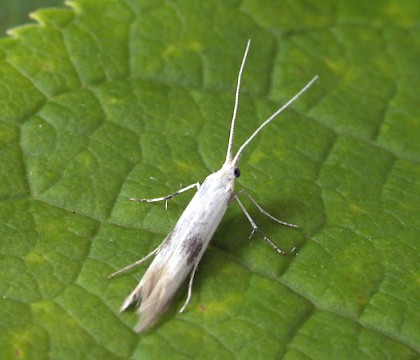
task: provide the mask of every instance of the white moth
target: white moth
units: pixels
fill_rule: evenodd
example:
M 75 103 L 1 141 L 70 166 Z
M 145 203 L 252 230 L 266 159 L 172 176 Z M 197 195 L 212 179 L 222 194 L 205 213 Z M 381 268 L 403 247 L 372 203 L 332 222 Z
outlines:
M 245 148 L 261 130 L 311 86 L 318 76 L 316 76 L 294 96 L 257 128 L 251 136 L 244 142 L 234 156 L 232 152 L 233 139 L 239 96 L 241 78 L 250 45 L 249 39 L 238 75 L 234 109 L 229 138 L 226 159 L 220 170 L 209 175 L 202 184 L 196 183 L 188 186 L 168 196 L 150 199 L 129 199 L 138 202 L 150 202 L 167 201 L 171 198 L 190 189 L 196 187 L 197 191 L 177 222 L 174 228 L 157 248 L 140 260 L 114 273 L 110 277 L 114 276 L 139 265 L 151 257 L 155 257 L 137 286 L 123 303 L 120 311 L 124 311 L 132 305 L 136 307 L 140 320 L 134 331 L 141 332 L 151 327 L 168 307 L 188 275 L 190 276 L 187 299 L 179 312 L 184 311 L 190 300 L 194 275 L 200 261 L 230 202 L 236 200 L 253 228 L 251 235 L 257 231 L 279 254 L 285 254 L 261 232 L 238 198 L 239 193 L 244 193 L 261 212 L 273 220 L 281 224 L 293 227 L 297 226 L 280 221 L 266 212 L 244 191 L 234 193 L 235 179 L 240 176 L 238 164 L 242 153 Z

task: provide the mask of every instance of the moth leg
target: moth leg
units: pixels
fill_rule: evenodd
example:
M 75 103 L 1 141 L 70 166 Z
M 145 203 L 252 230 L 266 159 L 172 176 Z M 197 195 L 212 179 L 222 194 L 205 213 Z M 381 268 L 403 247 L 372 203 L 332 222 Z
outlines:
M 151 257 L 155 255 L 159 250 L 161 246 L 160 244 L 158 247 L 154 249 L 154 250 L 144 257 L 137 261 L 117 271 L 108 276 L 108 279 L 112 278 L 122 273 L 130 270 L 135 267 L 140 265 Z
M 260 212 L 272 220 L 280 224 L 294 228 L 299 228 L 299 226 L 297 225 L 285 222 L 276 218 L 263 209 L 246 191 L 242 189 L 236 194 L 239 195 L 240 193 L 244 193 L 248 198 L 257 208 Z
M 285 255 L 286 253 L 276 246 L 270 239 L 266 237 L 258 227 L 247 211 L 242 203 L 239 199 L 237 195 L 234 195 L 234 197 L 237 201 L 242 210 L 250 223 L 253 229 L 250 235 L 250 237 L 255 233 L 257 233 L 272 247 L 281 255 Z
M 149 203 L 154 202 L 165 201 L 165 208 L 167 208 L 167 204 L 168 200 L 182 193 L 195 187 L 198 189 L 196 190 L 198 190 L 200 186 L 200 182 L 197 182 L 179 190 L 172 194 L 166 196 L 155 198 L 150 199 L 130 198 L 129 200 L 137 202 L 147 202 Z
M 191 273 L 189 282 L 188 287 L 188 292 L 186 300 L 179 312 L 182 313 L 184 312 L 190 301 L 192 293 L 192 289 L 193 281 L 196 270 L 198 266 L 199 261 L 197 261 L 194 266 Z

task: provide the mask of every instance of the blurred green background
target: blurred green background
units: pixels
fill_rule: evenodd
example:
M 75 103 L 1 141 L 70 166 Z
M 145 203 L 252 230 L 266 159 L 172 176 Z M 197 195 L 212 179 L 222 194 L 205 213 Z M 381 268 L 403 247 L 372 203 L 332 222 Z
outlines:
M 33 22 L 29 17 L 30 12 L 42 7 L 64 6 L 64 0 L 2 0 L 0 7 L 0 36 L 2 37 L 6 36 L 7 29 L 23 24 L 30 22 Z

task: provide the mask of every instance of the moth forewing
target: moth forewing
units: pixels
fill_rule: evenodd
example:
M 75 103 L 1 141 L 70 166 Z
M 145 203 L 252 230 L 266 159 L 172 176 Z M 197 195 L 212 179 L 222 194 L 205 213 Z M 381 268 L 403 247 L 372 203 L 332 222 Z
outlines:
M 132 305 L 138 306 L 137 312 L 141 320 L 134 330 L 141 332 L 152 326 L 163 312 L 168 308 L 176 293 L 189 274 L 190 276 L 187 298 L 181 311 L 186 307 L 189 302 L 191 295 L 192 284 L 196 268 L 213 235 L 226 211 L 228 204 L 235 199 L 244 212 L 252 227 L 252 233 L 257 232 L 262 236 L 265 241 L 281 254 L 285 254 L 261 232 L 238 198 L 238 194 L 234 194 L 234 186 L 235 180 L 240 174 L 238 166 L 242 152 L 257 134 L 305 91 L 310 87 L 317 77 L 313 78 L 306 86 L 258 127 L 252 134 L 239 148 L 235 156 L 232 151 L 236 116 L 238 107 L 241 77 L 250 44 L 249 39 L 243 58 L 238 76 L 233 114 L 225 163 L 220 170 L 208 176 L 201 185 L 197 184 L 190 185 L 173 194 L 163 197 L 151 199 L 129 199 L 134 201 L 145 202 L 165 201 L 196 186 L 198 190 L 178 220 L 174 228 L 159 247 L 142 259 L 111 275 L 115 275 L 130 269 L 146 260 L 151 256 L 155 256 L 138 285 L 125 300 L 121 308 L 122 312 Z M 264 210 L 247 193 L 247 195 L 260 211 L 272 220 L 287 226 L 296 227 L 295 225 L 283 222 L 273 217 Z
M 226 210 L 233 193 L 234 187 L 235 171 L 229 166 L 224 166 L 219 171 L 208 176 L 198 190 L 178 220 L 173 230 L 167 237 L 157 252 L 155 257 L 138 285 L 126 299 L 121 308 L 122 312 L 132 305 L 139 305 L 137 312 L 140 317 L 141 321 L 135 330 L 141 332 L 154 324 L 161 313 L 165 311 L 175 296 L 177 291 L 195 266 L 200 260 L 221 220 Z

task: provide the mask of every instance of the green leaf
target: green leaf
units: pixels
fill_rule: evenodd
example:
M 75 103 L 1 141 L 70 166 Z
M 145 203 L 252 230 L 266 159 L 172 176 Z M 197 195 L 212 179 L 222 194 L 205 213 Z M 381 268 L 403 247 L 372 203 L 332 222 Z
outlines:
M 80 0 L 70 2 L 67 8 L 38 10 L 33 16 L 39 24 L 12 29 L 10 37 L 0 40 L 0 287 L 0 358 L 39 359 L 161 359 L 259 359 L 274 358 L 297 359 L 415 359 L 420 353 L 419 281 L 420 119 L 417 94 L 420 77 L 419 7 L 412 1 L 337 2 L 217 1 Z M 138 319 L 134 312 L 118 313 L 121 303 L 141 277 L 148 264 L 109 281 L 106 276 L 151 252 L 171 229 L 193 194 L 184 194 L 170 201 L 168 212 L 162 204 L 137 204 L 128 198 L 167 195 L 216 171 L 224 160 L 238 70 L 248 36 L 253 42 L 244 75 L 235 143 L 236 149 L 263 120 L 293 95 L 316 73 L 320 76 L 314 86 L 253 141 L 243 155 L 237 189 L 244 188 L 271 214 L 301 227 L 297 230 L 273 224 L 246 201 L 246 207 L 265 234 L 289 254 L 282 258 L 257 236 L 248 241 L 250 226 L 238 207 L 232 204 L 217 231 L 195 277 L 192 300 L 184 315 L 177 312 L 186 297 L 185 286 L 158 325 L 141 336 L 131 331 Z

